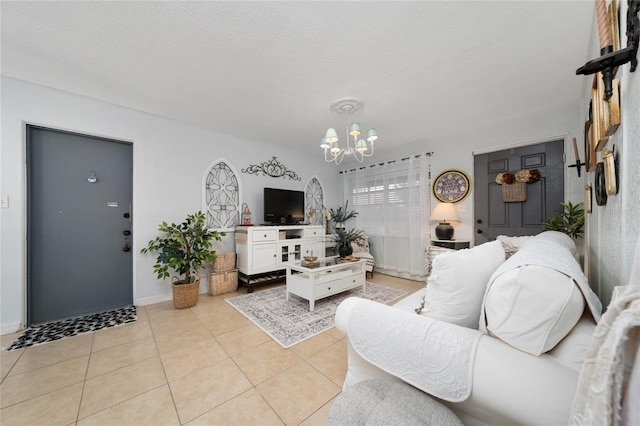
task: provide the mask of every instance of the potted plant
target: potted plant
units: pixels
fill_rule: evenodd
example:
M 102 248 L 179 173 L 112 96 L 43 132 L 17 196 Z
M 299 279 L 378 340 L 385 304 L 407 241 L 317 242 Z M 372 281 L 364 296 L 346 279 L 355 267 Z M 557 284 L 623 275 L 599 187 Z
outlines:
M 574 205 L 570 202 L 560 203 L 564 211 L 559 215 L 551 216 L 548 222 L 544 223 L 545 230 L 549 230 L 558 231 L 566 234 L 573 239 L 581 238 L 583 232 L 585 221 L 584 210 L 581 203 Z
M 154 267 L 154 271 L 159 279 L 165 279 L 170 276 L 169 269 L 175 271 L 180 277 L 172 277 L 172 289 L 175 308 L 180 309 L 194 306 L 198 300 L 200 278 L 197 273 L 206 262 L 214 262 L 216 258 L 216 252 L 212 248 L 213 240 L 220 241 L 226 233 L 208 230 L 205 225 L 205 215 L 200 211 L 194 214 L 189 214 L 183 222 L 179 224 L 162 222 L 158 228 L 161 234 L 149 242 L 147 247 L 141 250 L 142 254 L 153 252 L 158 253 Z
M 329 210 L 331 219 L 335 224 L 336 229 L 340 228 L 344 228 L 344 222 L 358 215 L 358 212 L 353 210 L 349 211 L 348 208 L 348 200 L 347 200 L 344 207 L 340 206 L 335 210 L 332 208 Z
M 344 229 L 338 228 L 334 237 L 334 241 L 338 244 L 338 252 L 341 258 L 349 256 L 353 253 L 353 249 L 350 243 L 355 243 L 360 247 L 364 246 L 366 240 L 363 234 L 363 230 L 358 230 L 352 229 L 346 232 Z

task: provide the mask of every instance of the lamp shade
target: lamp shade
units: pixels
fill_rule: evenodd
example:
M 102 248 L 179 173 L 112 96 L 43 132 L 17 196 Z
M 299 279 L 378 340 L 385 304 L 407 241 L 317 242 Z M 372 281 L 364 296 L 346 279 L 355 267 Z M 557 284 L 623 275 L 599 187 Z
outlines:
M 361 131 L 360 130 L 360 124 L 357 122 L 353 122 L 351 125 L 349 133 L 349 135 L 353 136 L 357 136 L 360 135 Z
M 326 142 L 330 144 L 338 141 L 339 140 L 335 128 L 329 128 L 326 133 L 325 140 Z
M 320 147 L 324 149 L 326 149 L 330 148 L 330 144 L 326 141 L 326 138 L 322 138 Z
M 436 227 L 435 230 L 436 235 L 439 240 L 451 240 L 454 233 L 454 228 L 446 221 L 460 221 L 460 219 L 453 203 L 439 203 L 435 208 L 431 216 L 431 220 L 436 220 L 440 222 Z
M 367 141 L 372 142 L 378 139 L 378 136 L 376 131 L 374 128 L 370 128 L 367 132 Z
M 359 152 L 364 152 L 368 150 L 368 148 L 365 141 L 363 139 L 359 139 L 356 146 L 356 150 Z
M 460 221 L 460 219 L 454 204 L 452 203 L 438 203 L 435 208 L 430 218 L 431 220 L 435 220 L 443 222 L 450 221 Z

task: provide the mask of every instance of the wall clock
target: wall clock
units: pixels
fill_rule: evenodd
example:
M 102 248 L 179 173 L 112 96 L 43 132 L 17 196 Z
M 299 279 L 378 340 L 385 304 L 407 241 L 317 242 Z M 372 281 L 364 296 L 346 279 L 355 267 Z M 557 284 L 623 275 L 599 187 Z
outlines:
M 450 169 L 441 173 L 434 181 L 432 189 L 434 197 L 441 202 L 457 203 L 462 201 L 470 194 L 471 188 L 471 181 L 468 175 L 463 171 L 454 169 Z

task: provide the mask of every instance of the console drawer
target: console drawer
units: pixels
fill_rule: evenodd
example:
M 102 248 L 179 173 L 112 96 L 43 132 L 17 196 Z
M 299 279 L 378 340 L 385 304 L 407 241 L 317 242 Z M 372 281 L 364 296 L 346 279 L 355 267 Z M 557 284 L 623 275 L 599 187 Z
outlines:
M 337 280 L 322 283 L 315 286 L 315 297 L 317 299 L 351 289 L 363 285 L 365 281 L 363 273 L 344 277 Z
M 252 242 L 265 242 L 276 241 L 278 237 L 278 231 L 275 229 L 271 229 L 267 230 L 254 230 L 250 233 L 250 237 Z

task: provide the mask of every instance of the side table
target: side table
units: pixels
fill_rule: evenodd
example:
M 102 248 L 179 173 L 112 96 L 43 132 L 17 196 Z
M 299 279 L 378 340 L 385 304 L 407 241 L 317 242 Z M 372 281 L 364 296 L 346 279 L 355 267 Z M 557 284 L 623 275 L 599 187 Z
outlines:
M 455 250 L 465 249 L 470 248 L 470 240 L 431 240 L 431 245 Z

